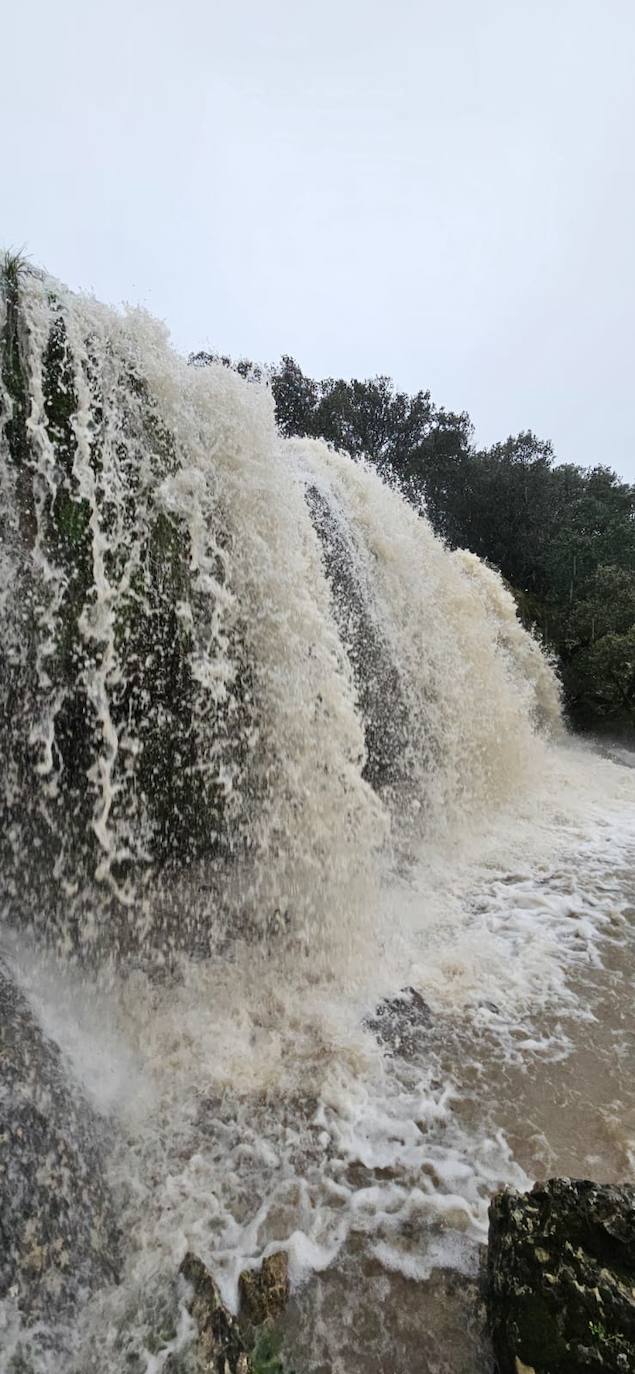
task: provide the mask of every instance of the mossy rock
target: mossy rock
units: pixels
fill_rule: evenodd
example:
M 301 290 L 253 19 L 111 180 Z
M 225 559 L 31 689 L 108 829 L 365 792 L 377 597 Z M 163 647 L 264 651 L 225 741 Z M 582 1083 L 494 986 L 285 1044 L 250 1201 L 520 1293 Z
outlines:
M 253 1374 L 294 1374 L 285 1363 L 281 1355 L 281 1340 L 277 1332 L 267 1326 L 259 1333 L 251 1354 L 251 1358 L 253 1369 Z
M 266 1323 L 272 1324 L 278 1321 L 286 1307 L 289 1295 L 288 1258 L 286 1251 L 277 1251 L 263 1258 L 260 1268 L 245 1270 L 241 1273 L 239 1283 L 241 1317 L 244 1316 L 251 1327 L 258 1327 Z
M 253 1366 L 237 1322 L 222 1302 L 215 1283 L 202 1261 L 189 1251 L 183 1260 L 180 1271 L 192 1290 L 188 1303 L 188 1308 L 197 1326 L 196 1365 L 201 1374 L 254 1374 Z
M 0 530 L 6 595 L 0 641 L 0 745 L 4 772 L 0 788 L 0 859 L 4 903 L 9 915 L 23 924 L 28 912 L 78 947 L 87 939 L 86 907 L 93 912 L 91 941 L 134 943 L 135 931 L 126 914 L 168 871 L 225 857 L 237 848 L 225 778 L 241 776 L 252 738 L 249 671 L 239 625 L 226 619 L 194 566 L 186 509 L 165 496 L 187 459 L 163 419 L 135 357 L 87 336 L 74 352 L 69 301 L 42 281 L 36 289 L 40 326 L 35 338 L 26 298 L 40 279 L 12 258 L 0 270 L 3 327 L 0 333 L 0 441 L 1 445 Z M 199 664 L 215 658 L 232 666 L 231 690 L 214 696 L 205 687 Z M 223 515 L 217 509 L 209 533 L 210 558 L 223 544 Z M 219 555 L 213 574 L 221 591 L 227 574 Z M 187 943 L 186 930 L 170 932 L 170 941 Z

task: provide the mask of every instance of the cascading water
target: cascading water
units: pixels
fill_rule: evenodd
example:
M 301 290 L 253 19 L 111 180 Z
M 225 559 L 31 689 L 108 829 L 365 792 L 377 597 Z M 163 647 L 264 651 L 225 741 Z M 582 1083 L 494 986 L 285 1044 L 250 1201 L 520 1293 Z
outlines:
M 535 641 L 524 631 L 517 618 L 513 599 L 497 576 L 468 553 L 449 554 L 422 519 L 368 467 L 313 441 L 290 445 L 292 456 L 306 475 L 309 502 L 327 548 L 327 566 L 334 588 L 334 612 L 355 673 L 357 695 L 371 736 L 367 763 L 373 775 L 373 748 L 386 748 L 399 781 L 394 797 L 393 822 L 403 823 L 406 792 L 420 824 L 423 809 L 427 835 L 484 806 L 504 800 L 516 786 L 523 786 L 535 763 L 537 723 L 554 732 L 560 730 L 560 705 L 555 675 Z
M 141 315 L 125 322 L 29 273 L 20 283 L 20 313 L 5 321 L 5 352 L 14 355 L 13 395 L 5 374 L 4 522 L 7 546 L 5 735 L 5 874 L 22 874 L 26 832 L 51 908 L 51 879 L 59 887 L 62 924 L 81 943 L 117 944 L 120 938 L 158 943 L 153 912 L 166 870 L 197 870 L 192 890 L 213 889 L 210 911 L 194 900 L 196 928 L 218 924 L 216 870 L 243 866 L 238 907 L 256 920 L 272 911 L 290 912 L 299 931 L 329 907 L 328 884 L 345 885 L 358 846 L 372 847 L 378 811 L 360 773 L 364 739 L 350 684 L 350 671 L 330 615 L 328 587 L 302 493 L 273 429 L 270 397 L 222 368 L 198 371 L 171 357 L 161 330 Z M 190 943 L 182 912 L 161 917 L 167 942 Z M 23 920 L 23 879 L 17 876 L 16 900 Z
M 483 1370 L 487 1356 L 478 1329 L 470 1336 L 448 1274 L 473 1275 L 490 1191 L 540 1169 L 540 1147 L 511 1141 L 527 1063 L 551 1075 L 584 1045 L 585 1006 L 602 994 L 602 950 L 611 949 L 613 988 L 621 989 L 634 773 L 570 745 L 561 726 L 557 679 L 498 576 L 469 554 L 446 551 L 420 515 L 370 469 L 313 441 L 284 441 L 276 434 L 270 393 L 221 366 L 190 367 L 171 352 L 163 330 L 139 311 L 121 317 L 37 274 L 7 262 L 1 299 L 0 636 L 0 845 L 4 959 L 40 1059 L 27 1083 L 19 1056 L 11 1091 L 23 1103 L 49 1075 L 60 1103 L 60 1064 L 82 1101 L 95 1171 L 108 1177 L 118 1221 L 113 1253 L 85 1252 L 85 1230 L 65 1235 L 76 1257 L 76 1307 L 65 1276 L 59 1312 L 50 1302 L 61 1247 L 46 1239 L 46 1285 L 30 1254 L 31 1287 L 48 1297 L 29 1308 L 22 1237 L 0 1303 L 9 1369 L 140 1371 L 188 1369 L 194 1334 L 175 1279 L 186 1248 L 196 1251 L 234 1303 L 239 1270 L 279 1246 L 288 1250 L 294 1291 L 285 1336 L 299 1372 L 408 1369 L 426 1331 L 429 1371 Z M 598 1054 L 609 1058 L 624 1030 L 614 1006 Z M 546 1141 L 552 1125 L 537 1123 L 528 1136 Z M 623 1137 L 604 1156 L 615 1172 Z M 36 1139 L 28 1167 L 42 1167 Z

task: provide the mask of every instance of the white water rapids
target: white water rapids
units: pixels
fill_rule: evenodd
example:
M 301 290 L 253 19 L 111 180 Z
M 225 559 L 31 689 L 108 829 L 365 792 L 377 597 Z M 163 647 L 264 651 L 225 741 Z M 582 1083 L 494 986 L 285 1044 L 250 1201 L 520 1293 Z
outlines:
M 292 1296 L 283 1334 L 295 1374 L 479 1374 L 489 1367 L 474 1285 L 492 1191 L 558 1172 L 617 1180 L 632 1173 L 634 1141 L 629 979 L 635 868 L 635 770 L 628 749 L 611 759 L 565 735 L 553 668 L 520 624 L 503 582 L 469 554 L 446 551 L 422 518 L 368 468 L 315 442 L 283 442 L 275 431 L 270 393 L 222 367 L 192 368 L 172 353 L 161 328 L 142 314 L 117 315 L 32 274 L 21 285 L 35 519 L 28 558 L 38 578 L 29 745 L 40 805 L 52 830 L 52 873 L 101 952 L 114 907 L 141 933 L 133 953 L 90 970 L 59 958 L 73 943 L 56 915 L 54 949 L 47 953 L 45 900 L 20 924 L 20 875 L 36 862 L 16 822 L 4 893 L 3 957 L 108 1131 L 110 1179 L 124 1236 L 120 1283 L 94 1292 L 65 1330 L 26 1326 L 11 1292 L 0 1305 L 0 1343 L 7 1372 L 153 1374 L 186 1356 L 194 1335 L 176 1278 L 186 1250 L 199 1254 L 235 1307 L 239 1272 L 280 1247 L 289 1251 Z M 131 662 L 119 621 L 139 592 L 143 540 L 158 510 L 189 540 L 189 580 L 176 609 L 190 633 L 197 769 L 223 798 L 230 845 L 164 870 L 155 862 L 136 764 L 146 745 L 118 704 Z M 69 686 L 54 674 L 69 573 L 47 535 L 49 505 L 62 483 L 88 503 L 92 590 L 79 621 L 84 653 L 79 672 L 95 723 L 88 781 L 93 872 L 70 872 L 74 835 L 62 830 L 65 771 L 57 741 Z M 43 398 L 43 368 L 51 323 L 63 317 L 74 393 L 71 468 L 62 478 Z M 3 551 L 2 622 L 6 662 L 23 663 L 21 607 L 25 557 L 17 520 L 7 519 Z M 5 510 L 20 500 L 8 447 L 1 453 Z M 155 908 L 168 913 L 172 938 L 155 942 Z M 16 771 L 5 769 L 6 806 L 15 805 Z M 128 391 L 130 376 L 143 379 L 143 403 Z M 376 1012 L 411 988 L 393 1015 Z M 149 396 L 154 417 L 151 434 L 142 415 Z

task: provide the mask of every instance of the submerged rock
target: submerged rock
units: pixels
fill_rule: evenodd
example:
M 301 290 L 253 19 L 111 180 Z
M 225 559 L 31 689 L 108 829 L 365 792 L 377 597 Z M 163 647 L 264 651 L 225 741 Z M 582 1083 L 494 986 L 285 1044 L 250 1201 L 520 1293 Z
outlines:
M 387 999 L 378 1006 L 373 1017 L 367 1019 L 365 1024 L 392 1055 L 397 1054 L 405 1058 L 410 1058 L 415 1055 L 421 1046 L 422 1039 L 432 1024 L 432 1014 L 431 1009 L 419 992 L 411 987 L 405 987 L 396 998 Z
M 47 1039 L 7 969 L 0 964 L 0 1057 L 2 1080 L 0 1099 L 0 1298 L 14 1297 L 26 1324 L 41 1319 L 67 1319 L 90 1291 L 117 1278 L 118 1236 L 104 1171 L 104 1147 L 101 1126 L 70 1076 L 57 1046 Z
M 499 1374 L 616 1374 L 628 1374 L 635 1369 L 635 1187 L 599 1185 L 589 1181 L 563 1178 L 537 1184 L 529 1194 L 503 1191 L 491 1202 L 488 1263 L 488 1316 Z

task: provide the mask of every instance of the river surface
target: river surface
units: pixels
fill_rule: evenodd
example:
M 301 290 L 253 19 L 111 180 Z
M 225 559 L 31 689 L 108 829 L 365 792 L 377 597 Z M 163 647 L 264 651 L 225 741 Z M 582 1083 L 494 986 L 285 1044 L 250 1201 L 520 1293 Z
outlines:
M 33 1368 L 77 1374 L 90 1370 L 155 1374 L 192 1339 L 175 1276 L 186 1249 L 193 1249 L 214 1272 L 226 1300 L 235 1306 L 239 1271 L 280 1246 L 288 1250 L 293 1294 L 283 1324 L 287 1361 L 298 1374 L 482 1374 L 491 1367 L 477 1283 L 491 1192 L 560 1173 L 616 1182 L 633 1177 L 635 1142 L 632 993 L 635 877 L 635 755 L 628 749 L 566 742 L 548 749 L 542 783 L 501 813 L 410 852 L 387 856 L 377 906 L 362 929 L 333 932 L 319 955 L 300 942 L 270 942 L 266 952 L 239 941 L 219 957 L 151 972 L 138 968 L 94 986 L 12 942 L 9 955 L 34 1007 L 112 1132 L 110 1172 L 126 1239 L 122 1284 L 95 1297 L 53 1351 L 31 1336 Z M 10 1301 L 3 1308 L 5 1350 L 26 1349 Z

